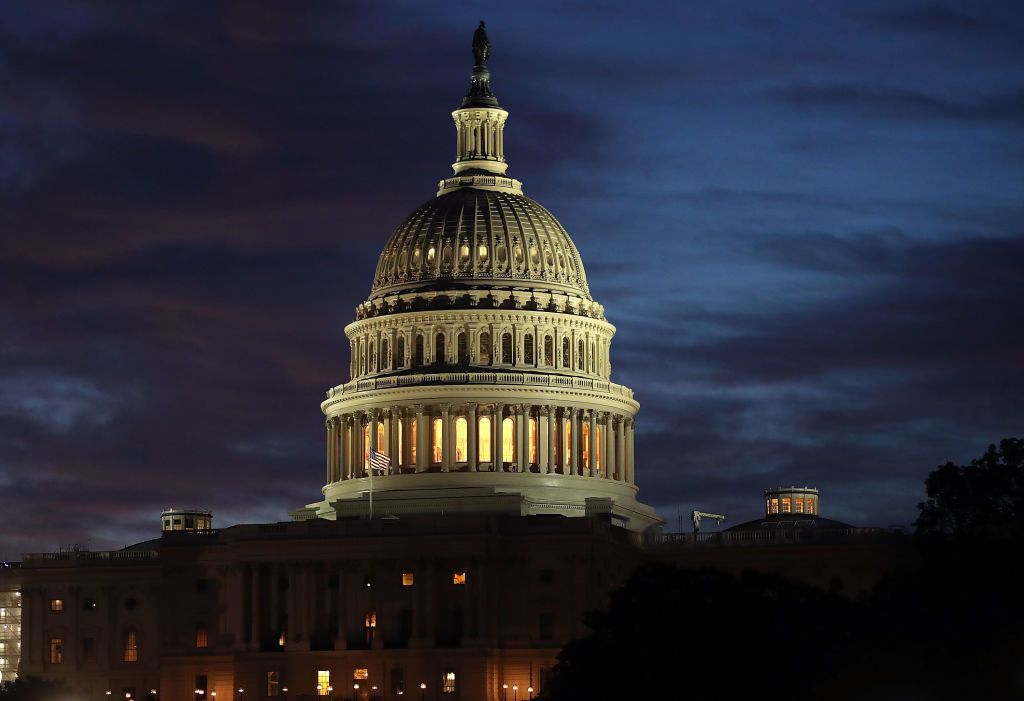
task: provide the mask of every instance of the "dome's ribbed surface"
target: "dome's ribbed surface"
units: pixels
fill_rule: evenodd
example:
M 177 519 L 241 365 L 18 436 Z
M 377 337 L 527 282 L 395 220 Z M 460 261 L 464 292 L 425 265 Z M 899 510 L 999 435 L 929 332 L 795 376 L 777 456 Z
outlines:
M 378 263 L 370 298 L 390 293 L 422 289 L 492 286 L 567 291 L 591 300 L 581 259 L 567 232 L 549 211 L 534 201 L 520 194 L 466 187 L 438 196 L 416 209 L 395 231 L 384 248 Z

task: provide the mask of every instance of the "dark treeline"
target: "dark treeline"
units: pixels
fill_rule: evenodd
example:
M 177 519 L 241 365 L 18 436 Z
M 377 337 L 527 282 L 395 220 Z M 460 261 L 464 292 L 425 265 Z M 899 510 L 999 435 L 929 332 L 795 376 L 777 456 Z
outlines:
M 1006 439 L 966 466 L 947 463 L 931 473 L 926 482 L 927 500 L 921 504 L 914 536 L 921 554 L 912 565 L 884 576 L 870 595 L 859 601 L 772 575 L 748 572 L 738 575 L 659 564 L 642 567 L 611 599 L 609 609 L 589 614 L 590 635 L 563 648 L 546 698 L 552 701 L 658 699 L 822 699 L 837 700 L 1024 699 L 1024 440 Z

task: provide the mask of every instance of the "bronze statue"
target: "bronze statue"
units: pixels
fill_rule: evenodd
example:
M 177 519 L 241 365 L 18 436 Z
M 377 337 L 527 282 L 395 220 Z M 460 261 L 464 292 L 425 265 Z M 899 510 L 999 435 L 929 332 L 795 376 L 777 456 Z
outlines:
M 473 36 L 472 47 L 477 66 L 485 66 L 490 50 L 491 46 L 486 33 L 484 21 L 481 21 L 479 26 L 475 31 Z

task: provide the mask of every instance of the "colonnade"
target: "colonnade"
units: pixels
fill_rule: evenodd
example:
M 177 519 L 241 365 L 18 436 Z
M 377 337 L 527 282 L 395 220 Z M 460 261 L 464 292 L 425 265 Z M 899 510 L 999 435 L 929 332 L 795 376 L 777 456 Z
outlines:
M 440 471 L 488 471 L 591 476 L 634 484 L 634 418 L 590 408 L 525 404 L 454 404 L 440 403 L 360 410 L 327 418 L 327 483 L 366 476 L 370 447 L 390 457 L 389 474 Z

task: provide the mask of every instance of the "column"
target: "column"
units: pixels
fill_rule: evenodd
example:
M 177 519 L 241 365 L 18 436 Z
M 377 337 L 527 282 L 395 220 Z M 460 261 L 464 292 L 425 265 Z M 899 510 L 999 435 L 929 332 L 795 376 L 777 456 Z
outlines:
M 589 455 L 588 474 L 592 477 L 598 474 L 596 468 L 597 447 L 598 443 L 597 424 L 597 412 L 591 408 L 589 415 Z
M 492 420 L 492 431 L 494 439 L 492 454 L 493 463 L 495 472 L 504 472 L 503 455 L 503 404 L 494 404 L 494 416 Z
M 631 484 L 635 484 L 634 441 L 634 436 L 635 432 L 634 425 L 634 420 L 630 418 L 626 420 L 626 466 L 625 473 L 626 481 Z
M 613 416 L 610 412 L 606 412 L 603 417 L 604 421 L 605 442 L 604 451 L 605 479 L 613 479 L 615 465 L 614 450 Z
M 392 420 L 392 414 L 390 409 L 384 409 L 381 411 L 384 428 L 384 440 L 382 450 L 394 463 L 395 458 L 393 450 L 392 429 L 393 425 Z
M 353 475 L 355 462 L 355 432 L 353 415 L 349 414 L 344 417 L 346 438 L 345 441 L 345 464 L 342 477 L 346 480 L 351 479 Z
M 615 429 L 616 433 L 615 442 L 616 446 L 615 453 L 615 458 L 617 469 L 616 479 L 624 482 L 626 478 L 625 473 L 626 466 L 625 459 L 625 444 L 624 431 L 625 421 L 623 417 L 615 417 Z
M 401 412 L 402 429 L 403 433 L 402 437 L 401 462 L 401 467 L 406 469 L 413 467 L 411 458 L 412 454 L 412 427 L 414 419 L 414 414 L 410 410 L 403 408 Z
M 552 471 L 552 465 L 549 455 L 552 442 L 552 436 L 551 432 L 552 426 L 550 416 L 551 414 L 550 407 L 544 406 L 538 408 L 538 469 L 541 474 L 550 474 Z
M 571 453 L 571 474 L 576 475 L 580 475 L 582 437 L 581 432 L 580 412 L 573 408 L 569 408 L 571 427 L 571 442 L 572 446 Z
M 468 454 L 467 459 L 469 471 L 474 472 L 478 471 L 478 462 L 479 454 L 477 442 L 479 429 L 477 415 L 477 404 L 469 404 L 467 407 L 467 446 Z
M 450 404 L 441 404 L 442 434 L 442 449 L 441 472 L 449 472 L 452 464 L 452 452 L 451 447 L 452 443 L 451 439 Z
M 516 433 L 516 446 L 517 470 L 521 473 L 525 473 L 529 471 L 528 439 L 528 415 L 529 405 L 520 404 L 515 406 L 516 418 L 515 417 Z
M 427 422 L 425 414 L 425 407 L 422 405 L 415 405 L 417 428 L 417 456 L 416 472 L 426 472 L 429 464 L 429 459 L 427 446 L 428 430 Z
M 327 437 L 326 456 L 326 483 L 330 484 L 333 480 L 334 458 L 334 440 L 335 428 L 333 420 L 328 418 L 325 423 Z
M 377 451 L 379 446 L 378 439 L 378 429 L 380 421 L 380 411 L 377 409 L 372 409 L 369 414 L 369 451 Z M 365 448 L 363 452 L 367 452 Z
M 398 474 L 401 460 L 399 445 L 399 434 L 401 430 L 402 412 L 400 408 L 396 406 L 391 408 L 389 420 L 390 421 L 389 446 L 391 461 L 390 474 Z

